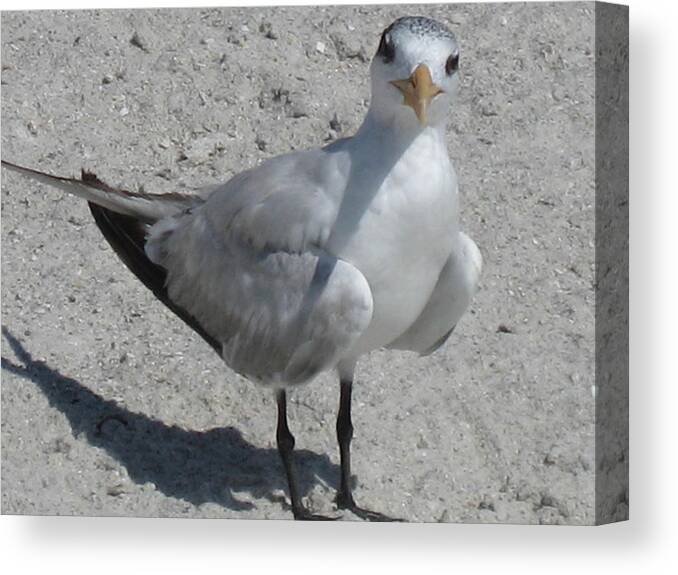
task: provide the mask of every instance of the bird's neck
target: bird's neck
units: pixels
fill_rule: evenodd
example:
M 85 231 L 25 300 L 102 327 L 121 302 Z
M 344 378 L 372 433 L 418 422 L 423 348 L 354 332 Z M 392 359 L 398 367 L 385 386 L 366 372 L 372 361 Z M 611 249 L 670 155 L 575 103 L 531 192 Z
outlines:
M 445 125 L 441 123 L 422 126 L 413 114 L 402 113 L 386 116 L 370 108 L 362 124 L 354 136 L 356 140 L 372 142 L 376 145 L 383 146 L 387 149 L 405 149 L 420 137 L 435 138 L 444 141 Z

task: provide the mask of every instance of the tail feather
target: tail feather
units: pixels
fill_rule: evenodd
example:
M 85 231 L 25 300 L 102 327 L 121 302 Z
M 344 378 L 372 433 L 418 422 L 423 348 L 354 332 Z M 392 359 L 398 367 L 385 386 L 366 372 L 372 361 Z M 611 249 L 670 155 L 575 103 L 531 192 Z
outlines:
M 202 200 L 195 196 L 189 196 L 176 193 L 160 194 L 148 194 L 141 192 L 134 193 L 121 189 L 114 188 L 103 182 L 94 174 L 83 170 L 79 179 L 56 176 L 21 166 L 2 160 L 1 165 L 9 170 L 31 178 L 45 184 L 53 186 L 117 213 L 127 215 L 151 224 L 158 220 L 181 212 Z
M 134 193 L 112 187 L 103 182 L 93 174 L 83 170 L 80 179 L 55 176 L 1 160 L 3 167 L 41 182 L 61 189 L 87 200 L 95 222 L 108 242 L 123 262 L 146 287 L 152 291 L 154 295 L 196 332 L 221 356 L 222 345 L 205 330 L 196 319 L 170 299 L 166 287 L 167 272 L 164 268 L 152 262 L 145 253 L 146 235 L 152 224 L 163 218 L 181 213 L 193 206 L 202 202 L 202 198 L 173 193 L 160 195 L 152 195 L 139 192 Z

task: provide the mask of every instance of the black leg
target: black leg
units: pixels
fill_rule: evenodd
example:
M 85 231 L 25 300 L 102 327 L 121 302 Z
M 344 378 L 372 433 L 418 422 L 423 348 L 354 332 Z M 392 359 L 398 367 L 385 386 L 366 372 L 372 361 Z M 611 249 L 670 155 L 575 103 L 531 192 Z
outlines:
M 353 435 L 353 429 L 351 413 L 352 381 L 340 381 L 340 402 L 336 425 L 337 437 L 340 451 L 341 469 L 341 476 L 340 489 L 337 496 L 337 503 L 340 508 L 349 508 L 355 506 L 352 494 L 351 476 L 350 446 Z
M 289 491 L 294 518 L 298 520 L 330 520 L 334 518 L 311 514 L 303 505 L 299 493 L 299 485 L 295 462 L 294 461 L 294 452 L 295 438 L 289 430 L 286 411 L 287 407 L 286 394 L 285 390 L 279 390 L 277 393 L 278 418 L 276 435 L 278 450 L 284 465 L 288 481 Z
M 371 521 L 400 521 L 380 513 L 361 508 L 356 504 L 352 493 L 351 474 L 350 446 L 353 435 L 353 428 L 351 416 L 352 381 L 343 379 L 340 383 L 340 402 L 336 425 L 337 437 L 339 445 L 341 465 L 341 476 L 340 489 L 336 497 L 337 506 L 342 509 L 348 509 L 360 518 Z

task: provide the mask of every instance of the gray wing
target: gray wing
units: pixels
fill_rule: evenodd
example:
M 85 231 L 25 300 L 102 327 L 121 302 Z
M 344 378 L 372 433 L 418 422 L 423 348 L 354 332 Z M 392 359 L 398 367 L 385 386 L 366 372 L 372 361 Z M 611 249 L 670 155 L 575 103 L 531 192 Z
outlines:
M 335 159 L 320 151 L 277 158 L 258 169 L 242 174 L 211 195 L 205 203 L 188 214 L 161 221 L 152 228 L 146 248 L 149 258 L 167 270 L 167 288 L 170 299 L 191 314 L 212 337 L 221 342 L 223 358 L 235 371 L 260 382 L 281 386 L 306 382 L 321 371 L 333 367 L 368 326 L 372 316 L 372 295 L 364 276 L 353 266 L 326 253 L 322 248 L 335 218 L 341 196 L 342 172 Z
M 482 266 L 482 257 L 475 243 L 465 234 L 460 231 L 458 244 L 442 270 L 435 288 L 426 306 L 412 326 L 403 334 L 388 346 L 389 348 L 416 351 L 424 356 L 434 352 L 446 342 L 469 305 L 476 290 Z

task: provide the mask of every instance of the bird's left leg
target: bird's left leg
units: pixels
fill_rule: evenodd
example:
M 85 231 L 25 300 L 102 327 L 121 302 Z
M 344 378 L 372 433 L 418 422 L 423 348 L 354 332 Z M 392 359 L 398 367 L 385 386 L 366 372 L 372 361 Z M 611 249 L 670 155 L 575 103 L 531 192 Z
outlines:
M 313 514 L 307 509 L 303 505 L 299 491 L 299 484 L 296 465 L 294 459 L 294 451 L 295 439 L 289 428 L 287 420 L 287 403 L 285 389 L 277 390 L 276 396 L 278 411 L 278 418 L 276 435 L 278 450 L 284 465 L 288 483 L 290 497 L 294 518 L 298 520 L 333 520 L 334 518 Z
M 351 469 L 350 446 L 353 435 L 353 428 L 351 416 L 352 380 L 340 377 L 340 403 L 336 425 L 337 437 L 339 445 L 341 465 L 341 477 L 340 488 L 336 500 L 337 506 L 342 509 L 348 509 L 360 518 L 370 521 L 398 521 L 400 520 L 358 506 L 353 498 L 351 482 Z

